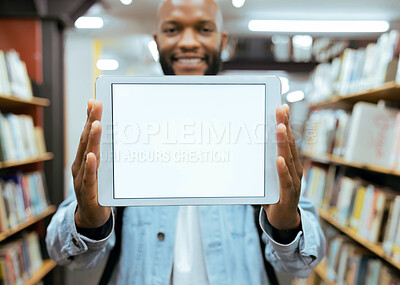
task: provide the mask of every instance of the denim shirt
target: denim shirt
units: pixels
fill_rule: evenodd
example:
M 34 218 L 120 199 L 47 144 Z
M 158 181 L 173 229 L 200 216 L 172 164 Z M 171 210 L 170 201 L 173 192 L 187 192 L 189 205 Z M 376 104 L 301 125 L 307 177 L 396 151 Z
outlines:
M 253 208 L 249 205 L 229 205 L 225 206 L 200 206 L 200 218 L 203 247 L 205 251 L 206 270 L 210 284 L 268 284 L 268 280 L 264 269 L 258 235 L 254 220 Z M 114 270 L 110 284 L 169 284 L 173 264 L 173 250 L 178 209 L 176 206 L 161 206 L 159 207 L 127 207 L 124 212 L 123 220 L 121 256 Z M 325 253 L 325 239 L 319 224 L 317 212 L 311 202 L 305 198 L 301 197 L 298 208 L 301 216 L 301 230 L 290 244 L 280 244 L 271 238 L 271 227 L 268 222 L 264 210 L 260 211 L 260 224 L 264 232 L 263 239 L 266 243 L 265 257 L 273 266 L 275 270 L 287 272 L 299 277 L 307 277 L 323 257 Z M 112 230 L 108 236 L 101 240 L 93 240 L 78 233 L 74 221 L 74 215 L 77 205 L 75 198 L 71 196 L 61 204 L 47 229 L 46 244 L 50 257 L 60 265 L 68 265 L 75 269 L 86 269 L 94 267 L 104 259 L 115 244 L 114 225 L 114 213 Z

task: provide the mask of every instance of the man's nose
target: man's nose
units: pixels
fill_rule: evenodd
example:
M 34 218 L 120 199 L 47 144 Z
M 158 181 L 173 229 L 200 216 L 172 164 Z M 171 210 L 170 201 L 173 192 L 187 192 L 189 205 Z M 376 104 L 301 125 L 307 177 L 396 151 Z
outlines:
M 197 38 L 195 31 L 191 28 L 188 28 L 183 31 L 183 32 L 180 40 L 178 44 L 179 48 L 183 49 L 184 50 L 192 50 L 198 48 L 200 44 Z

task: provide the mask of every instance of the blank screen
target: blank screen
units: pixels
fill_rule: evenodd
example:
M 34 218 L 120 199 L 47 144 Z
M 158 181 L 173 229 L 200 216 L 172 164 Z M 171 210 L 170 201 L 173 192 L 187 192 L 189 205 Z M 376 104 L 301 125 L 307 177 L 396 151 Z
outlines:
M 234 197 L 264 197 L 265 153 L 264 145 L 266 140 L 265 123 L 266 89 L 264 84 L 238 85 L 233 84 L 215 85 L 191 84 L 112 84 L 113 155 L 114 199 L 148 198 L 209 197 L 215 198 Z

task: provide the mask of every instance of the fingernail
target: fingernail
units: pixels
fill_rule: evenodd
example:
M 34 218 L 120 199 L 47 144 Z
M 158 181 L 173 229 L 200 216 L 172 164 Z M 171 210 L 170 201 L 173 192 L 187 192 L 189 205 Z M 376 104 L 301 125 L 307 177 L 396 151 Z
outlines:
M 280 161 L 281 167 L 285 167 L 285 161 L 283 157 L 281 157 L 281 163 Z
M 95 130 L 95 127 L 97 127 L 93 124 L 92 124 L 90 133 L 91 132 L 92 134 Z

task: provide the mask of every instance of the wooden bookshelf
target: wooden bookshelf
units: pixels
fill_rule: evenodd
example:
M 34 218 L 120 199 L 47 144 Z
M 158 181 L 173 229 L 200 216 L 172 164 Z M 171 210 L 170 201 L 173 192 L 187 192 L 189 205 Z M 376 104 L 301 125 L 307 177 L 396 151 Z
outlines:
M 2 169 L 20 166 L 30 164 L 47 161 L 51 160 L 54 156 L 53 153 L 48 152 L 36 157 L 21 161 L 10 161 L 0 162 L 0 169 Z
M 337 283 L 328 279 L 327 274 L 327 267 L 325 263 L 324 262 L 320 262 L 314 269 L 315 274 L 319 276 L 323 281 L 325 283 L 328 285 L 336 285 Z
M 4 232 L 0 232 L 0 242 L 1 242 L 11 236 L 18 232 L 19 232 L 24 229 L 51 215 L 56 212 L 57 208 L 56 206 L 52 205 L 51 205 L 39 215 L 31 218 L 18 225 L 17 227 Z
M 387 175 L 391 175 L 400 177 L 400 171 L 395 170 L 378 166 L 368 164 L 364 164 L 355 162 L 348 162 L 346 161 L 341 157 L 329 154 L 314 154 L 306 152 L 302 152 L 301 155 L 310 159 L 317 162 L 324 163 L 330 163 L 345 166 L 371 171 Z
M 359 236 L 356 231 L 350 228 L 341 226 L 329 213 L 330 212 L 320 209 L 319 212 L 320 218 L 327 222 L 346 235 L 364 247 L 390 264 L 397 269 L 400 270 L 400 263 L 396 263 L 391 257 L 386 255 L 383 249 L 380 245 L 373 243 Z
M 42 266 L 35 272 L 32 275 L 28 280 L 24 282 L 24 285 L 34 285 L 41 281 L 41 279 L 45 276 L 52 270 L 56 267 L 56 263 L 52 260 L 44 260 Z
M 28 106 L 40 106 L 45 107 L 50 105 L 50 100 L 49 100 L 45 98 L 34 97 L 30 99 L 24 99 L 17 97 L 13 95 L 6 95 L 0 94 L 0 103 L 3 107 L 12 108 Z
M 344 96 L 336 95 L 326 100 L 316 103 L 309 104 L 310 108 L 317 108 L 321 109 L 326 108 L 337 108 L 350 107 L 359 101 L 363 101 L 367 102 L 376 103 L 380 100 L 386 100 L 391 102 L 400 103 L 400 84 L 393 82 L 386 82 L 382 87 L 375 89 L 369 90 L 362 92 Z

